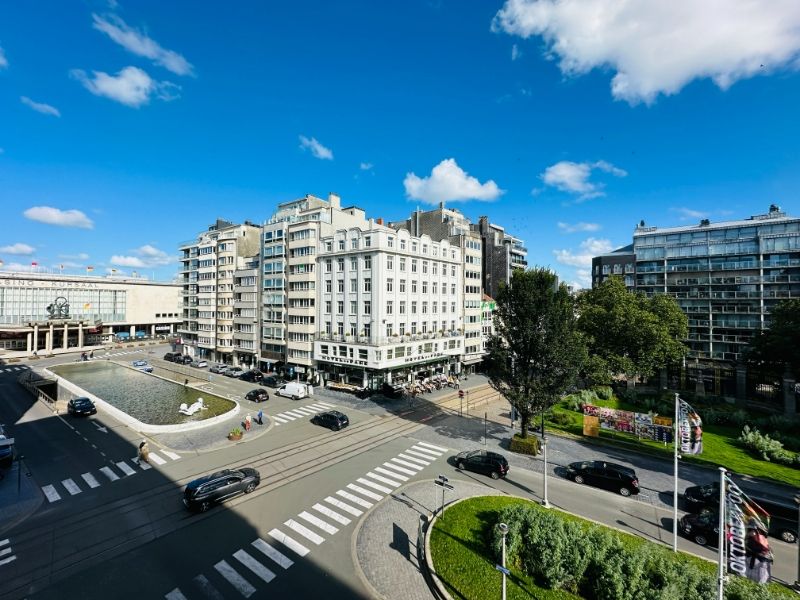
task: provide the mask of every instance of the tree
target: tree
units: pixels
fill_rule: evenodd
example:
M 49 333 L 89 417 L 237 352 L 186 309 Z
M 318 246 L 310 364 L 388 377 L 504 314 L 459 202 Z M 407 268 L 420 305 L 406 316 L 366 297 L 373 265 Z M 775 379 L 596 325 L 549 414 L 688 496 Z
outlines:
M 650 377 L 660 368 L 679 361 L 686 355 L 688 349 L 683 341 L 688 336 L 688 319 L 673 298 L 660 294 L 647 298 L 644 294 L 628 291 L 620 277 L 611 277 L 595 288 L 584 293 L 579 302 L 579 329 L 585 335 L 590 357 L 585 372 L 590 379 L 607 384 L 614 375 L 623 373 L 632 378 L 639 376 Z
M 779 304 L 771 311 L 769 328 L 760 332 L 751 342 L 745 356 L 745 360 L 749 365 L 779 377 L 788 369 L 795 375 L 800 375 L 800 300 L 795 299 L 785 301 Z
M 513 273 L 510 285 L 501 286 L 497 299 L 494 319 L 495 333 L 488 341 L 488 373 L 491 386 L 501 393 L 518 412 L 521 422 L 521 435 L 525 439 L 532 415 L 546 410 L 559 400 L 561 394 L 574 384 L 585 355 L 583 342 L 577 330 L 575 303 L 564 284 L 558 284 L 556 275 L 546 269 L 534 269 L 526 272 L 517 271 Z

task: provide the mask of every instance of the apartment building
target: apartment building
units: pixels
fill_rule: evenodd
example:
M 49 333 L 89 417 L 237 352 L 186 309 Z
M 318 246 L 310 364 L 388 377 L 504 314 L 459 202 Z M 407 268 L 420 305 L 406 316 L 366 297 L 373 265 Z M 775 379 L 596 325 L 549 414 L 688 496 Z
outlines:
M 493 298 L 497 298 L 501 284 L 509 283 L 513 270 L 525 270 L 527 266 L 527 250 L 522 240 L 506 232 L 502 226 L 488 222 L 488 217 L 482 215 L 477 224 L 471 224 L 471 229 L 481 238 L 483 274 L 482 285 L 486 294 Z
M 259 270 L 261 258 L 257 255 L 252 257 L 237 257 L 237 267 L 234 273 L 233 293 L 234 297 L 233 308 L 233 363 L 247 368 L 260 367 L 260 318 L 261 296 Z
M 636 287 L 635 267 L 636 259 L 633 249 L 633 243 L 605 254 L 592 258 L 592 286 L 597 287 L 604 281 L 610 277 L 615 276 L 622 277 L 625 284 L 630 290 Z

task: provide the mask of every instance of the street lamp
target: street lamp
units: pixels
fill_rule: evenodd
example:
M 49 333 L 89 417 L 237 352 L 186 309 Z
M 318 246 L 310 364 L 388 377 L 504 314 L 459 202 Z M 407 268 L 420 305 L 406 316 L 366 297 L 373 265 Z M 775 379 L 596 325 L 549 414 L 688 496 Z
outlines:
M 509 527 L 504 523 L 499 523 L 497 527 L 502 536 L 502 544 L 501 565 L 503 569 L 502 574 L 502 600 L 506 600 L 506 575 L 505 571 L 506 565 L 506 537 Z
M 548 467 L 547 456 L 547 438 L 543 437 L 542 441 L 542 445 L 544 466 L 543 474 L 544 480 L 544 491 L 542 505 L 545 508 L 551 508 L 548 499 L 548 484 L 547 471 Z

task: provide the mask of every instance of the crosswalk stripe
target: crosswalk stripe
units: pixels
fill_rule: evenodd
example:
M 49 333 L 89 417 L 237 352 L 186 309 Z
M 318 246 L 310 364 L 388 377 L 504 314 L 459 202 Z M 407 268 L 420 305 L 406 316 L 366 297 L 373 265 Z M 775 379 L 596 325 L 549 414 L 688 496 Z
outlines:
M 100 483 L 96 479 L 91 473 L 85 473 L 81 475 L 84 480 L 89 486 L 89 487 L 93 489 L 100 486 Z
M 391 458 L 390 461 L 398 464 L 407 467 L 415 472 L 419 471 L 422 467 L 420 465 L 413 463 L 397 458 Z
M 203 574 L 201 574 L 192 579 L 205 595 L 208 598 L 212 600 L 224 600 L 223 596 L 210 582 Z
M 70 478 L 61 481 L 62 484 L 67 491 L 73 496 L 81 493 L 82 491 L 72 479 Z
M 280 413 L 279 416 L 285 419 L 287 419 L 291 421 L 295 420 L 299 417 L 292 415 L 287 414 L 289 413 L 283 412 L 285 413 Z
M 288 422 L 286 419 L 276 416 L 271 417 L 279 423 L 283 423 L 284 424 Z
M 240 594 L 246 598 L 248 598 L 257 591 L 255 588 L 237 572 L 224 560 L 222 560 L 214 565 L 214 567 Z
M 407 455 L 407 454 L 402 453 L 397 456 L 403 459 L 409 461 L 419 464 L 423 466 L 427 466 L 432 463 L 429 461 L 423 460 L 419 458 L 415 458 Z
M 179 588 L 175 588 L 170 592 L 165 595 L 165 600 L 187 600 Z
M 7 564 L 16 560 L 16 556 L 15 555 L 8 558 L 0 560 L 0 566 Z
M 299 409 L 294 409 L 298 412 L 300 412 L 308 416 L 315 415 L 316 411 L 305 409 L 307 408 L 297 408 Z
M 408 475 L 415 475 L 416 471 L 404 468 L 394 463 L 390 462 L 385 462 L 382 464 L 386 467 Z
M 173 460 L 178 460 L 181 458 L 179 454 L 166 450 L 162 448 L 161 451 L 164 454 L 169 458 Z
M 306 407 L 306 408 L 310 408 L 316 411 L 323 411 L 327 410 L 327 408 L 319 404 L 311 404 Z
M 418 442 L 418 445 L 420 445 L 431 449 L 435 451 L 439 451 L 441 453 L 447 452 L 447 448 L 440 447 L 429 443 L 423 442 Z
M 336 405 L 334 405 L 324 402 L 320 401 L 316 403 L 328 409 L 335 408 Z
M 7 538 L 3 540 L 0 540 L 0 546 L 8 545 L 10 543 L 10 539 L 8 538 Z
M 271 536 L 271 537 L 291 550 L 298 555 L 302 557 L 309 553 L 309 549 L 296 541 L 292 538 L 277 529 L 273 529 L 267 533 Z
M 385 494 L 388 494 L 392 492 L 392 489 L 385 487 L 363 478 L 357 478 L 357 482 L 382 492 Z
M 119 476 L 113 471 L 108 467 L 102 467 L 101 469 L 100 467 L 100 472 L 104 474 L 111 482 L 115 481 L 119 479 Z
M 414 446 L 413 449 L 414 451 L 430 458 L 437 459 L 440 455 L 440 454 L 432 450 L 422 447 L 418 446 Z
M 146 462 L 142 461 L 137 458 L 132 460 L 143 470 L 148 470 L 152 468 L 152 466 Z
M 60 500 L 61 498 L 60 494 L 56 490 L 53 485 L 47 485 L 42 487 L 43 492 L 50 503 Z
M 377 501 L 381 500 L 384 497 L 378 494 L 377 494 L 357 485 L 351 483 L 346 485 L 348 486 L 346 487 L 366 497 L 373 499 Z
M 5 556 L 11 554 L 12 550 L 11 547 L 8 547 L 0 550 L 0 556 Z
M 397 487 L 401 485 L 401 482 L 390 479 L 374 473 L 368 471 L 367 476 L 393 487 Z
M 137 472 L 128 465 L 128 464 L 122 461 L 115 463 L 118 468 L 123 472 L 123 474 L 127 476 L 133 475 Z
M 336 493 L 341 496 L 348 500 L 366 508 L 372 508 L 373 504 L 348 492 L 343 490 L 338 490 Z
M 148 456 L 148 459 L 153 462 L 160 466 L 166 463 L 166 461 L 157 454 L 154 452 L 150 452 Z
M 411 449 L 404 451 L 408 454 L 418 457 L 426 459 L 428 461 L 430 461 L 425 464 L 429 464 L 437 458 L 430 455 L 424 454 Z
M 303 519 L 316 526 L 327 533 L 332 535 L 338 532 L 338 528 L 333 526 L 313 515 L 303 510 L 298 516 Z
M 343 525 L 348 525 L 351 521 L 350 519 L 336 512 L 321 504 L 317 503 L 312 508 Z
M 404 482 L 409 480 L 408 478 L 393 471 L 390 471 L 381 467 L 376 467 L 374 470 L 383 474 L 391 477 L 397 479 L 399 479 Z
M 288 527 L 306 538 L 315 544 L 318 545 L 324 542 L 324 538 L 310 530 L 303 525 L 289 518 L 284 524 Z
M 19 367 L 15 367 L 14 370 L 16 371 L 18 371 L 23 370 Z
M 360 510 L 355 508 L 335 498 L 329 496 L 325 498 L 325 501 L 334 506 L 352 515 L 358 517 L 364 513 Z
M 232 555 L 246 567 L 267 583 L 271 582 L 275 577 L 274 573 L 259 562 L 249 554 L 243 550 L 239 550 Z
M 258 538 L 251 544 L 256 548 L 284 569 L 288 569 L 294 562 L 260 538 Z
M 298 418 L 305 418 L 307 415 L 304 414 L 295 410 L 290 410 L 292 411 L 287 411 L 282 414 L 288 414 L 294 416 Z

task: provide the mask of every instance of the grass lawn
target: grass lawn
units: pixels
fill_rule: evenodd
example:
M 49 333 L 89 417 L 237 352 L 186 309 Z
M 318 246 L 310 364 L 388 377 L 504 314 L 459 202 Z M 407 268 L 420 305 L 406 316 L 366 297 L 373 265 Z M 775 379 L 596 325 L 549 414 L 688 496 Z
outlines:
M 534 502 L 519 498 L 489 496 L 467 499 L 446 510 L 444 519 L 437 520 L 431 533 L 430 552 L 436 573 L 446 586 L 453 598 L 464 600 L 483 600 L 489 598 L 501 598 L 501 575 L 495 568 L 495 561 L 490 548 L 490 531 L 498 522 L 497 515 L 501 509 L 517 504 L 525 504 L 539 510 L 546 510 Z M 507 582 L 507 595 L 508 599 L 577 600 L 579 596 L 560 590 L 552 590 L 539 587 L 533 579 L 511 566 L 511 574 Z M 674 555 L 669 549 L 629 534 L 617 532 L 624 546 L 632 550 L 645 545 L 653 546 L 654 551 L 664 553 L 683 563 L 692 563 L 711 574 L 716 575 L 716 564 L 684 553 Z M 797 597 L 796 593 L 778 584 L 769 584 L 767 590 L 773 600 L 787 600 Z M 566 519 L 594 527 L 602 527 L 576 516 L 550 509 Z
M 740 428 L 718 425 L 708 425 L 703 428 L 703 455 L 683 455 L 682 461 L 713 466 L 723 466 L 736 473 L 765 478 L 800 488 L 800 470 L 755 458 L 738 441 L 738 437 L 741 432 Z M 635 435 L 614 431 L 600 430 L 600 439 L 611 441 L 622 441 L 636 444 L 644 450 L 670 457 L 674 454 L 672 445 L 666 446 L 662 443 L 645 440 L 638 440 Z M 557 423 L 550 419 L 546 419 L 546 424 L 552 429 L 563 431 L 579 436 L 583 436 L 583 414 L 568 409 L 567 404 L 563 402 L 553 407 L 553 413 L 563 414 L 564 423 Z M 595 405 L 636 412 L 643 412 L 642 408 L 615 398 L 606 401 L 598 400 Z

